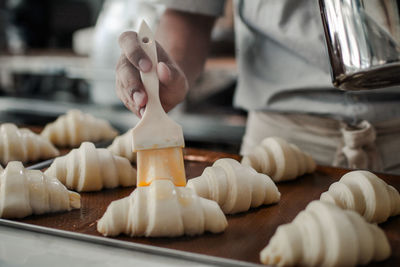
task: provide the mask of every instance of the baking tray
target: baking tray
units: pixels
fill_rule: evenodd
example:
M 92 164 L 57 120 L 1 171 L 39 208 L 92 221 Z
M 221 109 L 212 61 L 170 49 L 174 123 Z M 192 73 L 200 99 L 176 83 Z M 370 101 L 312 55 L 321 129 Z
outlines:
M 70 212 L 31 216 L 18 220 L 1 220 L 0 224 L 74 238 L 153 253 L 170 256 L 183 258 L 210 264 L 237 266 L 253 266 L 259 264 L 259 253 L 266 245 L 278 226 L 291 221 L 311 201 L 319 198 L 320 194 L 328 189 L 330 184 L 340 179 L 341 176 L 349 170 L 324 166 L 318 166 L 316 172 L 301 177 L 293 181 L 278 183 L 277 185 L 282 195 L 278 204 L 259 207 L 244 213 L 227 216 L 229 226 L 224 233 L 218 234 L 207 233 L 203 235 L 192 237 L 185 236 L 176 238 L 154 238 L 119 236 L 114 238 L 102 237 L 96 230 L 96 222 L 104 213 L 109 203 L 114 200 L 122 198 L 130 194 L 135 187 L 112 189 L 89 193 L 81 193 L 82 206 L 80 210 L 74 210 Z M 217 158 L 228 157 L 239 159 L 238 155 L 194 149 L 185 149 L 185 163 L 186 173 L 189 179 L 200 175 L 205 167 L 210 166 Z M 400 216 L 397 216 L 380 225 L 388 236 L 392 249 L 392 255 L 388 260 L 377 263 L 373 263 L 367 266 L 400 266 Z M 400 191 L 400 176 L 381 174 L 377 175 Z

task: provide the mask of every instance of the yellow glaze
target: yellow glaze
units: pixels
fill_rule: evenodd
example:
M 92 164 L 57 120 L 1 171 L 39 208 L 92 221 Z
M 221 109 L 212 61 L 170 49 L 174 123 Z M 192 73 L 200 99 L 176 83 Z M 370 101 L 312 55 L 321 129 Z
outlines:
M 137 150 L 137 185 L 138 187 L 150 185 L 154 180 L 170 180 L 177 186 L 186 186 L 186 178 L 183 158 L 182 149 L 181 147 L 171 147 L 173 148 L 168 148 L 144 150 Z

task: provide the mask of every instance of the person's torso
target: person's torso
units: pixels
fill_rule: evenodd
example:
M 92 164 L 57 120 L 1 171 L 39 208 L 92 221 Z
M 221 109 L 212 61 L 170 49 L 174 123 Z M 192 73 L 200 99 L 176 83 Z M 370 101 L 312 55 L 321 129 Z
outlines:
M 250 1 L 236 0 L 235 5 L 235 28 L 239 77 L 237 91 L 235 95 L 235 105 L 248 110 L 264 110 L 280 112 L 315 114 L 353 122 L 363 119 L 371 121 L 400 117 L 400 88 L 393 88 L 354 92 L 347 92 L 334 88 L 331 81 L 329 60 L 325 47 L 322 24 L 317 0 L 254 0 Z

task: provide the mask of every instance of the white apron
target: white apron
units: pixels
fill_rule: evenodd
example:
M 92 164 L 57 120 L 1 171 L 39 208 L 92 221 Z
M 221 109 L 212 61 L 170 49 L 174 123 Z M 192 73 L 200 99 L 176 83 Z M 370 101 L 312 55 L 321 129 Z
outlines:
M 400 118 L 373 124 L 365 120 L 354 126 L 333 119 L 310 115 L 296 114 L 281 114 L 277 113 L 250 111 L 248 117 L 246 130 L 242 143 L 241 154 L 245 155 L 251 152 L 254 146 L 258 145 L 265 137 L 272 136 L 279 136 L 291 143 L 295 144 L 304 151 L 312 155 L 318 164 L 335 166 L 356 169 L 364 169 L 389 173 L 400 173 Z

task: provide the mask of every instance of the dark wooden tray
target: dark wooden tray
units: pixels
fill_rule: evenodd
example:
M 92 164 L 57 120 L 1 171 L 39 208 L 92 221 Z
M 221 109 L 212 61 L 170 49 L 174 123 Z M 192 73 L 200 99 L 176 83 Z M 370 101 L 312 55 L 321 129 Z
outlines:
M 278 187 L 282 195 L 281 200 L 278 204 L 257 208 L 241 214 L 227 216 L 229 225 L 225 232 L 221 234 L 215 234 L 207 233 L 203 235 L 194 237 L 164 238 L 133 238 L 126 236 L 120 236 L 113 239 L 190 252 L 242 261 L 253 263 L 259 263 L 259 253 L 266 245 L 278 226 L 289 222 L 311 201 L 319 198 L 320 194 L 328 189 L 329 185 L 338 179 L 349 170 L 322 166 L 318 166 L 315 173 L 303 176 L 294 181 L 279 183 Z M 94 236 L 101 236 L 96 230 L 96 222 L 103 214 L 111 201 L 125 197 L 131 193 L 134 187 L 120 188 L 91 193 L 81 193 L 82 209 L 69 212 L 27 217 L 16 221 L 28 224 L 69 231 Z M 192 178 L 200 175 L 205 167 L 211 165 L 216 159 L 224 157 L 231 157 L 239 159 L 238 155 L 193 149 L 185 149 L 185 165 L 188 178 Z M 400 266 L 400 216 L 396 216 L 381 225 L 388 237 L 392 248 L 392 256 L 386 261 L 369 265 L 372 266 Z M 400 176 L 377 174 L 385 181 L 400 191 Z

